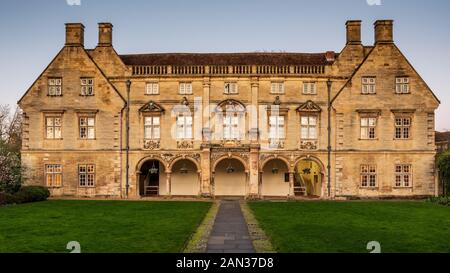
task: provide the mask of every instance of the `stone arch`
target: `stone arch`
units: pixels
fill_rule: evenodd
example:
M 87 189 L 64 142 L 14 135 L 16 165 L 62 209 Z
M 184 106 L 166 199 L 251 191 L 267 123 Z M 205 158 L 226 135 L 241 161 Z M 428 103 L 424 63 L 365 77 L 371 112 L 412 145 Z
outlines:
M 234 159 L 240 161 L 241 163 L 244 167 L 246 173 L 247 173 L 248 175 L 249 171 L 248 163 L 241 157 L 233 155 L 224 155 L 226 156 L 222 156 L 215 160 L 213 165 L 212 166 L 212 172 L 213 174 L 216 170 L 217 165 L 222 161 L 228 159 Z
M 310 197 L 321 197 L 325 196 L 327 184 L 325 183 L 326 171 L 325 166 L 319 158 L 315 156 L 305 155 L 296 159 L 294 166 L 294 195 L 302 195 Z M 318 176 L 308 173 L 309 174 L 301 173 L 297 168 L 301 163 L 303 161 L 310 161 L 316 164 L 319 169 Z M 315 183 L 320 183 L 317 187 Z M 299 191 L 303 193 L 299 193 Z
M 172 160 L 168 166 L 168 170 L 172 171 L 173 168 L 176 163 L 183 160 L 187 160 L 191 162 L 196 166 L 198 174 L 199 173 L 201 173 L 201 167 L 198 161 L 188 156 L 180 156 Z
M 142 167 L 145 163 L 146 162 L 150 160 L 157 160 L 161 163 L 163 164 L 164 168 L 166 171 L 170 171 L 169 166 L 165 160 L 159 156 L 157 155 L 151 155 L 143 158 L 137 163 L 136 168 L 136 173 L 139 173 Z
M 270 156 L 262 161 L 260 165 L 260 172 L 263 172 L 264 167 L 271 161 L 274 160 L 278 160 L 283 161 L 286 165 L 287 169 L 288 167 L 289 172 L 293 172 L 294 171 L 294 167 L 289 160 L 282 156 Z
M 319 158 L 315 156 L 305 155 L 303 156 L 301 156 L 296 159 L 293 165 L 293 169 L 295 169 L 295 165 L 296 167 L 298 163 L 303 160 L 311 160 L 318 164 L 320 166 L 322 175 L 326 175 L 326 168 L 325 166 Z
M 245 104 L 237 100 L 233 99 L 226 99 L 228 100 L 224 100 L 217 104 L 217 107 L 215 108 L 215 112 L 221 112 L 225 111 L 226 107 L 227 106 L 231 105 L 234 106 L 238 106 L 239 113 L 240 112 L 244 112 L 246 111 L 246 107 Z

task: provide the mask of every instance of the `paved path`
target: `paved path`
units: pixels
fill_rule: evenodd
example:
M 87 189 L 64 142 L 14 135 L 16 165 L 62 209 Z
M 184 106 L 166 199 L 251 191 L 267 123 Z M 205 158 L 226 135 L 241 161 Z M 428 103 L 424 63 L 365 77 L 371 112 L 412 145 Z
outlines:
M 206 253 L 255 253 L 254 247 L 250 238 L 248 228 L 240 207 L 240 204 L 238 200 L 222 200 L 215 221 L 208 243 Z

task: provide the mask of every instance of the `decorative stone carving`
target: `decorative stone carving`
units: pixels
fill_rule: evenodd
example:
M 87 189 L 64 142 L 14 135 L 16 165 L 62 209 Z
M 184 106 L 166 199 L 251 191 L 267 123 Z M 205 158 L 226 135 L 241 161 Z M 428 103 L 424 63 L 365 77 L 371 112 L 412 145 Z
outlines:
M 285 141 L 283 140 L 271 140 L 269 143 L 269 147 L 273 149 L 284 149 L 285 145 Z
M 298 112 L 320 112 L 322 111 L 321 107 L 312 101 L 310 100 L 309 100 L 303 104 L 300 105 L 297 109 Z
M 188 97 L 183 97 L 181 101 L 180 102 L 181 105 L 185 106 L 189 106 L 189 102 L 187 98 Z
M 176 157 L 175 155 L 168 153 L 164 153 L 166 154 L 162 154 L 161 157 L 166 163 L 170 164 L 172 160 Z
M 201 155 L 198 153 L 194 153 L 196 154 L 191 154 L 187 156 L 193 159 L 198 162 L 200 162 L 201 158 Z
M 184 140 L 182 141 L 177 141 L 177 148 L 180 149 L 185 149 L 183 150 L 189 149 L 193 149 L 194 145 L 193 141 Z
M 280 96 L 276 96 L 275 101 L 274 100 L 273 105 L 279 105 L 277 106 L 281 105 L 281 103 Z
M 318 148 L 318 141 L 316 140 L 302 140 L 300 143 L 300 149 L 303 150 L 317 150 Z
M 139 111 L 141 112 L 152 113 L 150 112 L 157 113 L 161 113 L 165 111 L 164 108 L 155 102 L 154 101 L 150 101 L 142 107 L 141 107 Z
M 155 150 L 160 149 L 160 141 L 158 140 L 144 140 L 144 149 L 149 150 Z

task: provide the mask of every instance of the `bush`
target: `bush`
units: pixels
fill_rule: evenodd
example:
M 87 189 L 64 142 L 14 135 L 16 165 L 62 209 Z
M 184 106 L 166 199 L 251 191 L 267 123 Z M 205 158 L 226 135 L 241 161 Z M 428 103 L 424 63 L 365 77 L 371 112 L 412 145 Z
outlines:
M 50 196 L 50 192 L 47 188 L 38 186 L 28 186 L 26 187 L 22 187 L 18 192 L 14 194 L 4 193 L 0 193 L 0 205 L 11 204 L 19 204 L 44 201 Z
M 437 204 L 446 206 L 450 206 L 450 197 L 432 197 L 428 199 L 428 202 Z

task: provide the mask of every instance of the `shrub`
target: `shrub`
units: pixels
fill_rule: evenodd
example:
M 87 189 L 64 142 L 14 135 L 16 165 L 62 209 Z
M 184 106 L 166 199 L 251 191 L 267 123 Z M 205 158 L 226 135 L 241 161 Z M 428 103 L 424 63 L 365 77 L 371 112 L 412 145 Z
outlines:
M 11 204 L 19 204 L 35 202 L 44 201 L 51 195 L 48 189 L 44 187 L 34 186 L 28 186 L 26 187 L 22 187 L 18 192 L 14 194 L 4 193 L 0 193 L 0 205 Z
M 428 199 L 428 203 L 429 202 L 437 204 L 446 206 L 450 206 L 450 197 L 432 197 Z
M 438 156 L 437 162 L 437 166 L 438 166 L 441 179 L 444 181 L 444 191 L 445 195 L 450 196 L 450 151 L 448 151 Z

